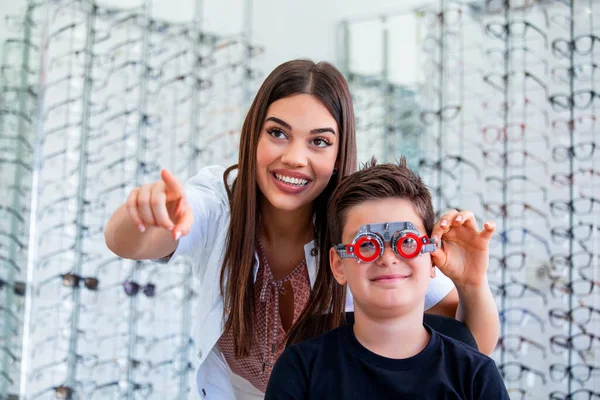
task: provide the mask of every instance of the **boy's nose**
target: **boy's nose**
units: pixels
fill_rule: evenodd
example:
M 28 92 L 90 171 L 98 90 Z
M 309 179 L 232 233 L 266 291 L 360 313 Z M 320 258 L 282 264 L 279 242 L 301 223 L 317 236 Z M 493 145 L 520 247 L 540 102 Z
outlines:
M 386 243 L 383 253 L 376 261 L 377 264 L 383 267 L 389 267 L 398 263 L 399 263 L 398 257 L 393 251 L 389 243 Z

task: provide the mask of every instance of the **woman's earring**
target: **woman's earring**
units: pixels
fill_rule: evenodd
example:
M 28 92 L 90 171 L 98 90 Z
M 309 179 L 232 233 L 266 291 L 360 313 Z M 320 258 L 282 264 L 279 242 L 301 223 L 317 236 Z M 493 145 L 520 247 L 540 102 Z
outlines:
M 338 171 L 336 167 L 335 169 L 334 167 L 332 175 L 336 175 Z

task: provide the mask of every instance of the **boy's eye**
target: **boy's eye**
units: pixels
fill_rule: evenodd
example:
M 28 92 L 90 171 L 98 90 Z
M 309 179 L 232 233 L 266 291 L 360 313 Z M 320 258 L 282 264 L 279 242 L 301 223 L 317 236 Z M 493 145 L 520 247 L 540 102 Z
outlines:
M 362 243 L 360 247 L 362 251 L 363 250 L 374 250 L 376 247 L 374 243 L 370 242 L 364 242 L 366 243 Z
M 378 248 L 377 248 L 376 244 L 370 241 L 368 241 L 361 244 L 359 250 L 360 254 L 364 257 L 370 258 L 374 255 Z
M 402 251 L 407 254 L 411 254 L 414 253 L 417 248 L 417 243 L 415 239 L 413 238 L 407 238 L 401 242 Z

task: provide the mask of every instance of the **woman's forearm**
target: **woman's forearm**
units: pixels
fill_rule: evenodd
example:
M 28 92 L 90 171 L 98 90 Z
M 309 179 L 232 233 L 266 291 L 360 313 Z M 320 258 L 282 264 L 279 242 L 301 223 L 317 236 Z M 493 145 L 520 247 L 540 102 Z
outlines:
M 481 352 L 487 355 L 491 355 L 497 344 L 499 333 L 499 314 L 492 294 L 487 281 L 484 286 L 470 287 L 465 287 L 457 286 L 457 290 L 459 298 L 459 304 L 456 314 L 456 319 L 465 323 L 473 335 Z
M 104 229 L 105 243 L 110 250 L 117 255 L 123 258 L 130 259 L 141 260 L 165 257 L 173 252 L 177 246 L 177 242 L 172 239 L 170 234 L 167 230 L 157 227 L 147 227 L 145 232 L 141 232 L 133 223 L 130 218 L 124 205 L 121 205 L 115 212 L 108 221 Z

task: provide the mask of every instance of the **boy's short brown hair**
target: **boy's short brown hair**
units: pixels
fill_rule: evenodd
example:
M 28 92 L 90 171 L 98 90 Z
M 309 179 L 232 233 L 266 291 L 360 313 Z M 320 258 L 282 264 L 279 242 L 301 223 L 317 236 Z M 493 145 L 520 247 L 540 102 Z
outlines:
M 346 219 L 346 213 L 348 209 L 369 200 L 392 198 L 406 199 L 414 205 L 417 213 L 421 218 L 427 234 L 430 237 L 434 223 L 434 214 L 431 193 L 420 177 L 407 167 L 406 158 L 402 157 L 398 164 L 386 163 L 380 164 L 373 158 L 358 171 L 344 178 L 333 193 L 328 204 L 328 227 L 331 243 L 337 244 L 342 242 L 342 234 Z

